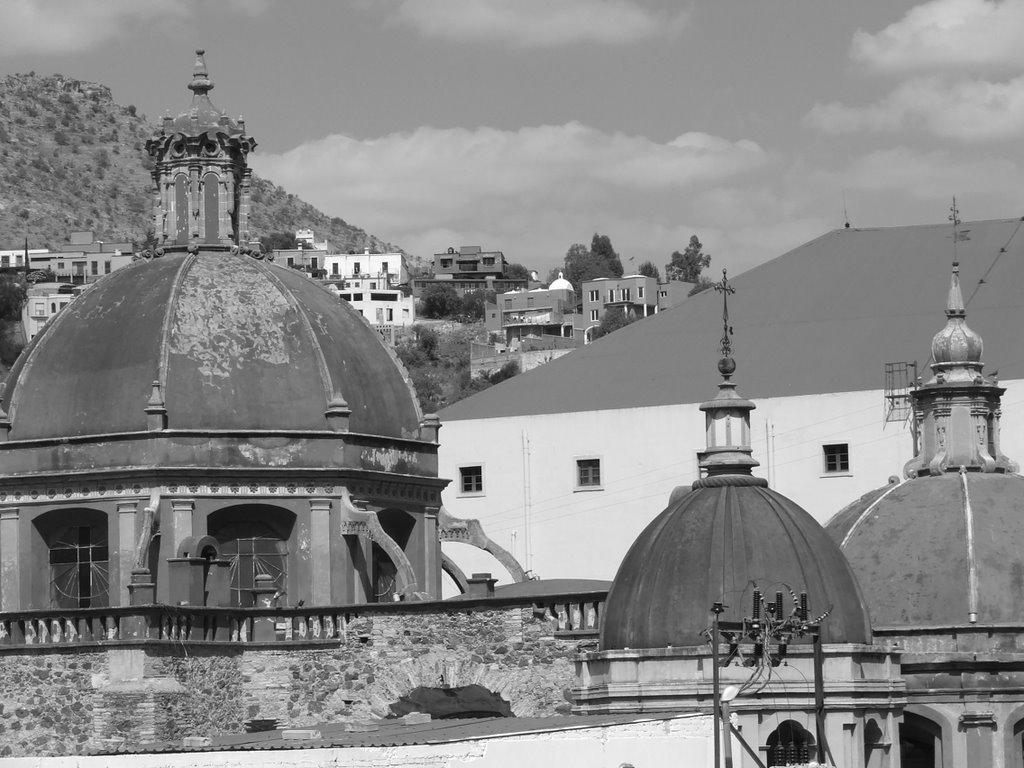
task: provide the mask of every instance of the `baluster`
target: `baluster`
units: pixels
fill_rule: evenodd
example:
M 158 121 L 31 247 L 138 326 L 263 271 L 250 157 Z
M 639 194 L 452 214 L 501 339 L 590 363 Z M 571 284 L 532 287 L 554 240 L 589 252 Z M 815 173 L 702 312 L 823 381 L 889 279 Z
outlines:
M 66 628 L 67 642 L 70 643 L 75 643 L 78 639 L 78 634 L 76 626 L 77 620 L 73 618 L 67 620 Z
M 240 641 L 244 643 L 248 642 L 248 638 L 249 634 L 248 630 L 249 622 L 247 616 L 239 620 L 239 637 Z
M 579 603 L 573 603 L 571 612 L 572 624 L 571 629 L 578 630 L 582 627 L 582 611 Z
M 38 631 L 38 641 L 41 645 L 47 643 L 49 639 L 49 632 L 46 620 L 44 619 L 37 619 Z
M 586 620 L 585 627 L 588 629 L 597 629 L 598 625 L 597 612 L 597 603 L 588 603 L 586 610 Z
M 4 641 L 8 639 L 10 635 L 8 628 L 8 623 L 5 619 L 4 621 L 0 621 L 0 641 Z
M 30 619 L 25 621 L 25 644 L 35 644 L 37 635 L 34 621 Z
M 555 606 L 557 618 L 557 630 L 562 631 L 566 630 L 568 623 L 568 615 L 567 606 L 564 604 L 559 604 Z
M 58 643 L 61 641 L 63 635 L 61 625 L 62 620 L 58 618 L 53 618 L 51 622 L 50 632 L 51 636 L 51 642 Z
M 333 616 L 327 615 L 324 619 L 324 635 L 326 639 L 330 639 L 334 637 L 334 632 L 335 628 Z
M 285 640 L 290 642 L 293 638 L 293 626 L 294 622 L 292 617 L 287 617 L 285 621 Z
M 118 639 L 118 629 L 115 616 L 107 616 L 105 620 L 106 632 L 106 640 L 114 640 Z
M 321 620 L 319 616 L 315 616 L 310 618 L 311 630 L 311 634 L 314 639 L 320 639 L 321 635 Z
M 299 617 L 298 620 L 298 634 L 300 640 L 305 640 L 307 636 L 307 619 L 304 617 Z
M 230 622 L 230 640 L 237 643 L 240 639 L 240 629 L 241 621 L 236 617 L 231 617 Z

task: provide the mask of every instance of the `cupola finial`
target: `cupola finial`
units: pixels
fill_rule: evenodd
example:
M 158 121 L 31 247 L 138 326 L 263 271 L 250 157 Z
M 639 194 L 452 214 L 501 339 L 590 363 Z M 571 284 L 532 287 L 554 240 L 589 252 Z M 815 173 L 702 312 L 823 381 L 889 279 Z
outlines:
M 199 96 L 204 95 L 214 88 L 214 84 L 209 78 L 208 69 L 205 60 L 205 49 L 196 49 L 196 58 L 193 69 L 193 79 L 187 87 L 196 95 Z
M 751 469 L 759 464 L 753 457 L 750 436 L 750 412 L 756 407 L 753 402 L 741 398 L 736 391 L 736 385 L 731 378 L 736 369 L 732 345 L 733 329 L 729 320 L 728 296 L 736 291 L 727 279 L 727 272 L 723 268 L 722 281 L 712 286 L 723 297 L 723 332 L 719 350 L 721 355 L 717 368 L 723 379 L 718 385 L 719 391 L 715 399 L 701 404 L 700 409 L 705 412 L 707 445 L 706 450 L 699 455 L 699 465 L 707 476 L 694 482 L 693 488 L 724 482 L 729 483 L 767 485 L 767 480 L 751 476 Z M 724 480 L 719 476 L 730 476 L 732 480 Z

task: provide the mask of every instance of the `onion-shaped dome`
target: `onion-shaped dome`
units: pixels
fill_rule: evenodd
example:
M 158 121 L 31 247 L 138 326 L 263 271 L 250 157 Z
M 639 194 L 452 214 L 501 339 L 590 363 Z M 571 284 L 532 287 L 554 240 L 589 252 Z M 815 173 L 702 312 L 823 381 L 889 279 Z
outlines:
M 821 625 L 824 643 L 870 643 L 871 632 L 868 617 L 854 575 L 838 547 L 809 513 L 784 496 L 767 488 L 763 479 L 743 475 L 719 479 L 720 484 L 701 486 L 678 498 L 642 532 L 625 557 L 614 580 L 605 607 L 601 637 L 601 649 L 646 648 L 705 645 L 704 631 L 711 625 L 711 607 L 716 601 L 724 604 L 723 620 L 738 621 L 751 614 L 753 593 L 756 588 L 770 601 L 779 590 L 784 594 L 785 605 L 790 606 L 790 592 L 807 592 L 812 615 L 831 611 Z
M 1015 474 L 976 472 L 951 472 L 936 476 L 924 476 L 875 490 L 840 511 L 827 525 L 827 531 L 839 545 L 857 576 L 874 626 L 946 626 L 971 623 L 1017 622 L 1024 613 L 1024 477 Z
M 347 432 L 416 439 L 421 415 L 406 374 L 376 331 L 354 310 L 300 273 L 235 251 L 174 252 L 150 261 L 139 260 L 104 277 L 50 321 L 19 358 L 6 383 L 3 404 L 10 422 L 10 441 L 71 438 L 147 431 L 149 411 L 163 411 L 170 430 L 235 431 L 337 431 L 340 416 Z
M 557 279 L 551 282 L 549 286 L 549 290 L 574 290 L 571 282 L 565 279 L 562 272 L 559 272 Z
M 954 262 L 946 311 L 947 325 L 933 337 L 931 348 L 936 372 L 954 370 L 961 367 L 980 371 L 980 363 L 983 352 L 983 342 L 981 336 L 968 327 L 965 320 L 966 312 L 959 281 L 959 266 Z M 970 374 L 966 378 L 974 378 Z

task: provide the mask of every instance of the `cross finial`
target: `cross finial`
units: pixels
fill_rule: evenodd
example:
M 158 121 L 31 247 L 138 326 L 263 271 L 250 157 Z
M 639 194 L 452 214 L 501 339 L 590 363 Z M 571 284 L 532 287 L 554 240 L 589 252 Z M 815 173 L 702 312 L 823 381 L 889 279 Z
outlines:
M 733 333 L 733 329 L 729 322 L 728 305 L 727 296 L 736 292 L 728 281 L 726 269 L 723 269 L 723 276 L 721 282 L 712 284 L 713 289 L 723 294 L 723 335 L 721 342 L 720 351 L 724 358 L 729 358 L 732 354 L 732 347 L 731 338 Z
M 955 229 L 961 222 L 959 218 L 959 212 L 958 210 L 955 196 L 953 196 L 952 203 L 950 210 L 950 214 L 948 219 L 953 225 Z

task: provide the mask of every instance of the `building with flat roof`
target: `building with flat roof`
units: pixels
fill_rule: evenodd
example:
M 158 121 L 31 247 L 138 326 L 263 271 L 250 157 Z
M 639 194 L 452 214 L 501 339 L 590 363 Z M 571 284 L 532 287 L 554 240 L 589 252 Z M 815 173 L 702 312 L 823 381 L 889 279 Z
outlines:
M 528 288 L 530 280 L 506 277 L 507 262 L 502 251 L 485 251 L 479 246 L 462 246 L 457 250 L 453 247 L 448 248 L 446 252 L 434 254 L 433 277 L 417 278 L 413 280 L 413 295 L 419 298 L 424 290 L 431 285 L 442 284 L 452 286 L 460 296 L 472 291 L 487 290 L 499 293 Z

